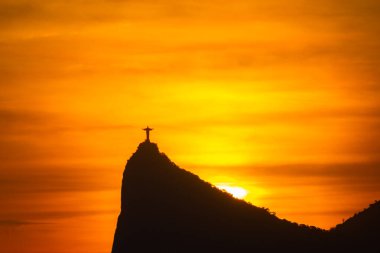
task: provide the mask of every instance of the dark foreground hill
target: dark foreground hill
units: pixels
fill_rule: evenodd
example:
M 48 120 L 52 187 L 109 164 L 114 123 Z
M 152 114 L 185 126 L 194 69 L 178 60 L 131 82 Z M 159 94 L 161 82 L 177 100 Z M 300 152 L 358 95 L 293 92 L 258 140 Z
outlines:
M 112 253 L 179 252 L 302 252 L 379 252 L 374 240 L 357 239 L 356 250 L 362 243 L 369 243 L 364 251 L 353 251 L 343 243 L 348 239 L 355 241 L 359 233 L 364 236 L 366 228 L 373 224 L 372 220 L 379 219 L 379 205 L 377 204 L 358 216 L 337 227 L 333 232 L 329 232 L 279 219 L 266 209 L 257 207 L 240 200 L 235 199 L 228 194 L 217 189 L 197 176 L 178 167 L 163 154 L 159 152 L 157 145 L 148 141 L 140 144 L 137 150 L 128 161 L 123 176 L 122 188 L 121 211 L 119 216 L 113 244 Z M 378 232 L 379 224 L 370 229 L 371 233 Z
M 343 249 L 342 253 L 343 252 L 373 252 L 380 253 L 380 201 L 377 201 L 366 209 L 361 212 L 356 214 L 342 224 L 337 225 L 335 228 L 330 231 L 330 235 L 333 239 L 334 247 L 339 249 Z

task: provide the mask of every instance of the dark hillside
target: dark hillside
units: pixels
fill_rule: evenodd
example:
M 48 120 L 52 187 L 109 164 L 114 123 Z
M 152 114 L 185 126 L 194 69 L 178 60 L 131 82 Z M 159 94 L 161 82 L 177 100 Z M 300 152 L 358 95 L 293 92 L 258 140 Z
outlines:
M 380 253 L 380 201 L 376 201 L 376 202 L 372 204 L 366 209 L 356 214 L 352 217 L 343 223 L 338 225 L 333 229 L 331 231 L 331 236 L 334 240 L 335 244 L 334 246 L 336 249 L 340 249 L 344 252 L 373 252 Z
M 325 252 L 323 242 L 326 235 L 325 231 L 296 224 L 276 217 L 263 208 L 256 207 L 241 200 L 237 200 L 227 193 L 223 192 L 191 173 L 179 168 L 164 155 L 160 153 L 156 144 L 147 141 L 140 144 L 137 150 L 128 161 L 124 172 L 122 186 L 122 203 L 112 253 L 141 252 L 321 252 Z

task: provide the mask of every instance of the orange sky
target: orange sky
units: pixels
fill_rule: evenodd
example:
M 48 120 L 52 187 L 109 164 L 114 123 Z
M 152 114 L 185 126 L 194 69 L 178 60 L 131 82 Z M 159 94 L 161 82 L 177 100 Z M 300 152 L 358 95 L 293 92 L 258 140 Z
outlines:
M 330 228 L 379 198 L 380 192 L 380 35 L 380 2 L 376 0 L 322 0 L 314 2 L 304 0 L 232 1 L 214 0 L 194 1 L 152 0 L 30 1 L 0 0 L 0 203 L 0 247 L 5 252 L 105 253 L 110 251 L 119 208 L 121 178 L 125 162 L 144 138 L 141 128 L 148 124 L 153 127 L 152 139 L 178 165 L 213 183 L 241 187 L 249 192 L 245 200 L 269 208 L 282 218 L 325 228 Z

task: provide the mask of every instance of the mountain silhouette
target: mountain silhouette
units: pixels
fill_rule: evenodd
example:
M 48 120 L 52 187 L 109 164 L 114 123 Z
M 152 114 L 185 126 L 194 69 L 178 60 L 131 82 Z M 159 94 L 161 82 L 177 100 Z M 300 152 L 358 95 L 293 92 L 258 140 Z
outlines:
M 376 202 L 372 204 L 366 209 L 356 214 L 352 217 L 347 220 L 343 223 L 338 225 L 330 231 L 331 236 L 335 245 L 334 246 L 335 248 L 344 249 L 345 252 L 373 252 L 380 253 L 380 241 L 379 243 L 380 235 L 380 201 L 376 201 Z
M 335 228 L 330 232 L 320 229 L 294 223 L 277 217 L 267 209 L 254 206 L 242 200 L 235 199 L 229 194 L 202 180 L 197 176 L 178 167 L 164 154 L 159 151 L 158 146 L 148 140 L 140 144 L 137 150 L 127 162 L 123 175 L 121 195 L 121 210 L 118 220 L 113 242 L 112 253 L 177 252 L 280 252 L 377 252 L 373 243 L 366 248 L 371 251 L 353 251 L 344 243 L 347 238 L 356 238 L 373 218 L 379 220 L 379 203 Z M 368 241 L 359 239 L 357 246 Z M 377 232 L 378 222 L 371 232 Z

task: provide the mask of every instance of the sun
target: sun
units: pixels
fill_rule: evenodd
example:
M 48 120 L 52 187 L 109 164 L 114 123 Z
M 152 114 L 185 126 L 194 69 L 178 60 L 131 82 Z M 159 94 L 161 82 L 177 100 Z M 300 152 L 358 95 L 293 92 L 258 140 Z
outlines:
M 225 191 L 229 193 L 235 198 L 240 199 L 244 199 L 248 193 L 248 191 L 241 187 L 236 186 L 232 186 L 225 184 L 217 184 L 216 186 L 217 188 Z

